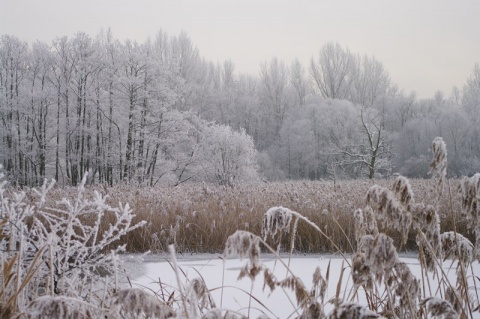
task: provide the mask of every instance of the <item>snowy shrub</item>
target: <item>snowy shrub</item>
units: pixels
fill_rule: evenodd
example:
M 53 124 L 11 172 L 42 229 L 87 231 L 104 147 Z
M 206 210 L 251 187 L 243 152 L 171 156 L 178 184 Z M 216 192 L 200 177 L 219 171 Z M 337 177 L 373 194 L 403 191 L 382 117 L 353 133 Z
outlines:
M 125 252 L 125 245 L 114 245 L 118 240 L 129 232 L 144 225 L 143 221 L 136 224 L 132 223 L 134 215 L 127 204 L 115 208 L 105 203 L 106 197 L 95 191 L 92 197 L 85 194 L 86 175 L 77 189 L 77 195 L 73 198 L 64 198 L 56 203 L 55 207 L 39 207 L 34 217 L 30 231 L 31 244 L 36 247 L 47 246 L 49 255 L 53 256 L 53 260 L 49 262 L 46 271 L 53 276 L 51 284 L 55 294 L 69 295 L 79 297 L 86 300 L 92 298 L 92 293 L 97 289 L 101 290 L 101 287 L 95 287 L 98 282 L 105 282 L 102 278 L 116 274 L 117 261 L 116 254 Z M 38 194 L 43 199 L 48 187 L 44 187 Z
M 199 152 L 201 152 L 200 158 L 204 166 L 207 180 L 216 182 L 221 185 L 226 185 L 231 186 L 238 181 L 250 181 L 258 179 L 257 173 L 256 152 L 252 137 L 246 134 L 244 130 L 237 132 L 233 130 L 228 126 L 218 125 L 212 125 L 205 128 L 204 136 L 203 136 Z
M 106 197 L 97 192 L 93 194 L 85 194 L 86 175 L 72 198 L 64 198 L 51 205 L 48 196 L 55 182 L 46 183 L 39 189 L 33 189 L 29 194 L 33 196 L 27 200 L 26 192 L 6 191 L 4 181 L 0 185 L 1 216 L 2 234 L 0 243 L 5 261 L 2 265 L 3 294 L 15 299 L 14 308 L 9 300 L 1 309 L 12 311 L 23 310 L 29 302 L 34 301 L 31 307 L 32 318 L 36 318 L 34 313 L 47 313 L 53 318 L 90 318 L 93 310 L 84 309 L 82 305 L 88 304 L 93 308 L 103 303 L 111 292 L 118 288 L 117 272 L 119 264 L 117 254 L 125 252 L 125 245 L 117 245 L 118 240 L 130 232 L 143 226 L 145 222 L 132 223 L 134 215 L 127 204 L 115 208 L 105 203 Z M 10 279 L 9 273 L 17 279 L 14 283 Z

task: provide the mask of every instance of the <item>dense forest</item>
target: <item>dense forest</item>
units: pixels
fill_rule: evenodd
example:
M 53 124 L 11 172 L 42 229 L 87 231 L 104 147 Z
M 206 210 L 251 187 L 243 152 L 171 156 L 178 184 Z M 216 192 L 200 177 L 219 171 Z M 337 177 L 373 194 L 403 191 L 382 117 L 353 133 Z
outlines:
M 50 44 L 39 42 L 28 44 L 13 36 L 3 35 L 0 42 L 0 156 L 5 174 L 13 185 L 30 186 L 41 184 L 45 178 L 54 178 L 62 185 L 77 185 L 86 171 L 91 173 L 89 182 L 112 185 L 121 182 L 133 182 L 145 185 L 165 184 L 176 185 L 189 181 L 207 181 L 225 185 L 254 180 L 383 178 L 398 172 L 408 177 L 427 177 L 431 142 L 437 136 L 442 136 L 448 146 L 448 176 L 471 175 L 480 169 L 480 66 L 476 64 L 462 89 L 455 87 L 447 94 L 439 91 L 430 99 L 418 99 L 415 93 L 404 92 L 393 82 L 383 64 L 374 57 L 356 54 L 336 43 L 325 43 L 312 57 L 309 65 L 302 65 L 298 60 L 285 62 L 274 57 L 260 65 L 258 76 L 236 73 L 234 62 L 215 63 L 205 60 L 188 35 L 169 36 L 161 31 L 152 39 L 144 43 L 116 40 L 109 29 L 93 38 L 84 33 L 54 39 Z

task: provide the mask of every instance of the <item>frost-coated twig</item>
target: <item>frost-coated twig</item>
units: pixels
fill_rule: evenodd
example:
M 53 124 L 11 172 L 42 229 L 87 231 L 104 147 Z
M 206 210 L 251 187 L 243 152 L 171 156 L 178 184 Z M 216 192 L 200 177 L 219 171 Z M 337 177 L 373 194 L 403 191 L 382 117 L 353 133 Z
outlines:
M 32 188 L 33 191 L 39 198 L 38 202 L 36 202 L 37 208 L 41 208 L 45 205 L 47 194 L 53 187 L 56 183 L 57 182 L 53 179 L 52 179 L 49 184 L 47 179 L 44 179 L 44 181 L 40 190 L 35 189 L 37 188 Z

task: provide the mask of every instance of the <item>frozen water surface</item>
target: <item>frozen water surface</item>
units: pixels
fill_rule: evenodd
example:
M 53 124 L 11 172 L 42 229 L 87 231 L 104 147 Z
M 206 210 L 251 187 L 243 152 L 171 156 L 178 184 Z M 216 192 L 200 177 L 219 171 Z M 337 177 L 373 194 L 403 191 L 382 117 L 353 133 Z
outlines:
M 217 307 L 232 310 L 247 315 L 250 303 L 250 317 L 254 318 L 263 313 L 270 317 L 285 318 L 294 318 L 298 316 L 294 292 L 277 287 L 272 293 L 268 287 L 264 288 L 263 272 L 259 274 L 253 283 L 249 278 L 237 279 L 241 268 L 246 264 L 248 260 L 228 259 L 224 262 L 220 255 L 205 254 L 207 255 L 178 255 L 178 265 L 181 271 L 181 282 L 184 287 L 188 285 L 189 280 L 201 276 L 209 289 Z M 330 271 L 325 308 L 327 314 L 334 306 L 326 301 L 334 297 L 341 274 L 342 267 L 344 270 L 340 298 L 349 300 L 352 289 L 352 280 L 350 274 L 350 267 L 344 259 L 337 256 L 317 255 L 294 256 L 290 261 L 290 267 L 293 273 L 302 280 L 308 291 L 312 286 L 312 277 L 316 267 L 320 267 L 324 278 L 330 263 Z M 166 298 L 172 291 L 177 290 L 178 285 L 169 256 L 147 256 L 140 269 L 136 266 L 137 274 L 141 272 L 132 282 L 134 286 L 145 287 Z M 261 256 L 261 261 L 263 265 L 273 271 L 278 280 L 285 278 L 287 274 L 285 266 L 271 255 Z M 413 254 L 401 255 L 400 260 L 406 263 L 417 278 L 421 279 L 421 271 L 418 259 Z M 454 286 L 456 278 L 455 267 L 450 260 L 446 260 L 442 265 L 450 281 Z M 436 294 L 436 281 L 429 273 L 431 296 Z M 366 305 L 364 292 L 360 291 L 356 302 Z M 475 294 L 473 279 L 469 268 L 469 285 L 472 294 Z M 475 261 L 472 267 L 474 274 L 480 274 L 480 265 Z M 288 257 L 282 255 L 282 260 L 288 265 Z M 474 318 L 480 318 L 478 311 Z M 176 291 L 175 296 L 180 296 Z

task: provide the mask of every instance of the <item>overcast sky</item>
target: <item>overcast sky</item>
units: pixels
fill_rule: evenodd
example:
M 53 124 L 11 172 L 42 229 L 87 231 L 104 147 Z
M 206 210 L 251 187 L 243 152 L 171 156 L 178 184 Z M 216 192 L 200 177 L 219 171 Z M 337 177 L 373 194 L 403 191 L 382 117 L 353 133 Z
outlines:
M 37 39 L 49 43 L 57 36 L 71 36 L 80 30 L 96 37 L 102 28 L 111 28 L 115 37 L 121 40 L 130 39 L 142 42 L 149 37 L 153 38 L 160 28 L 170 35 L 177 35 L 184 29 L 207 60 L 218 61 L 233 60 L 237 72 L 257 74 L 261 63 L 275 56 L 289 64 L 297 56 L 306 67 L 311 57 L 315 55 L 326 42 L 337 42 L 354 53 L 367 54 L 375 57 L 384 64 L 394 82 L 407 92 L 415 90 L 419 97 L 432 97 L 435 91 L 442 90 L 448 97 L 454 84 L 461 89 L 472 71 L 475 63 L 480 61 L 480 0 L 474 0 L 322 0 L 162 0 L 0 0 L 0 34 L 14 35 L 30 44 Z

